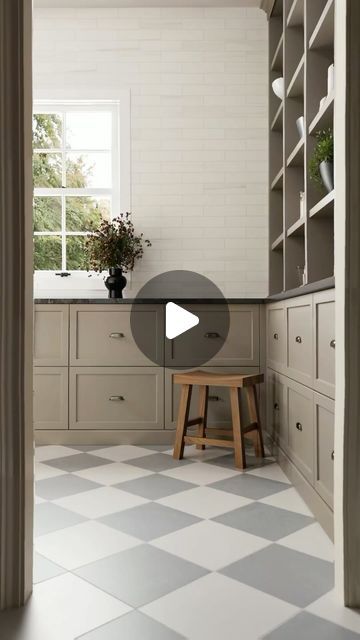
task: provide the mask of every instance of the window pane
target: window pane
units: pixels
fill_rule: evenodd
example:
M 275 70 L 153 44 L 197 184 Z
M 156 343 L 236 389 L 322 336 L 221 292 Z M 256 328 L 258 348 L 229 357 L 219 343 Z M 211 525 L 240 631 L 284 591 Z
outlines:
M 43 197 L 35 196 L 34 201 L 33 215 L 34 223 L 34 231 L 61 231 L 61 220 L 62 216 L 61 207 L 61 197 Z
M 54 236 L 34 236 L 34 270 L 60 270 L 62 265 L 62 251 L 61 238 Z
M 84 249 L 86 241 L 86 236 L 68 236 L 66 239 L 66 247 L 67 263 L 66 268 L 69 270 L 86 270 L 86 261 Z
M 103 220 L 110 220 L 110 199 L 97 198 L 93 197 L 66 197 L 66 231 L 82 231 L 86 232 L 91 230 L 91 225 L 98 227 Z
M 68 112 L 66 115 L 66 147 L 69 149 L 111 149 L 112 120 L 112 116 L 111 112 L 100 111 L 98 112 L 95 111 L 91 112 Z
M 58 188 L 62 186 L 62 158 L 61 154 L 53 153 L 33 153 L 33 175 L 34 187 L 51 188 Z
M 37 113 L 33 115 L 33 147 L 36 149 L 48 149 L 61 148 L 62 144 L 62 118 L 61 114 L 51 113 L 53 114 Z
M 104 153 L 96 153 L 92 154 L 67 154 L 67 187 L 76 188 L 110 188 L 112 180 L 111 169 L 111 158 L 110 154 Z

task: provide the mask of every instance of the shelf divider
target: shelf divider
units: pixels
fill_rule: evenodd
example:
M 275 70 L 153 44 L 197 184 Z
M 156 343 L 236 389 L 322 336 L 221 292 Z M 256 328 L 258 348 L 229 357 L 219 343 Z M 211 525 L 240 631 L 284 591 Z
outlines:
M 335 191 L 333 190 L 322 198 L 315 206 L 310 209 L 309 214 L 310 219 L 315 216 L 320 217 L 333 215 L 334 209 Z

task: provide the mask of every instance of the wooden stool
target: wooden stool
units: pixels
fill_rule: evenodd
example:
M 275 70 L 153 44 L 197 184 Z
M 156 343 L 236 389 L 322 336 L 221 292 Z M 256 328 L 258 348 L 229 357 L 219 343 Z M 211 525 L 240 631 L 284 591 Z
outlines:
M 234 448 L 235 466 L 240 469 L 246 469 L 244 436 L 249 435 L 253 441 L 256 457 L 264 457 L 264 448 L 258 406 L 256 389 L 255 385 L 264 381 L 264 374 L 248 375 L 229 374 L 223 373 L 216 374 L 202 371 L 174 374 L 174 383 L 182 385 L 173 455 L 174 459 L 182 459 L 185 444 L 193 444 L 201 449 L 205 449 L 205 444 L 221 447 L 229 447 Z M 230 394 L 232 418 L 232 430 L 213 428 L 207 428 L 207 410 L 209 386 L 220 386 L 230 388 Z M 189 412 L 193 385 L 199 385 L 199 417 L 189 421 Z M 247 399 L 250 422 L 247 426 L 241 426 L 241 400 L 240 389 L 244 389 Z M 198 424 L 198 435 L 187 435 L 187 429 Z M 217 436 L 233 436 L 229 439 L 223 439 L 206 437 L 207 433 Z

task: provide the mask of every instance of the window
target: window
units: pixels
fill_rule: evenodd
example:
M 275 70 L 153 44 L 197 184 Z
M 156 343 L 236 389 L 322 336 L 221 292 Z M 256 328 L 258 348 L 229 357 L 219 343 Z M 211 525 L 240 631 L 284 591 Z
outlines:
M 33 122 L 34 238 L 34 271 L 60 272 L 83 271 L 85 267 L 83 246 L 93 223 L 97 225 L 104 219 L 110 219 L 120 213 L 120 177 L 119 128 L 119 103 L 92 103 L 78 102 L 35 104 Z

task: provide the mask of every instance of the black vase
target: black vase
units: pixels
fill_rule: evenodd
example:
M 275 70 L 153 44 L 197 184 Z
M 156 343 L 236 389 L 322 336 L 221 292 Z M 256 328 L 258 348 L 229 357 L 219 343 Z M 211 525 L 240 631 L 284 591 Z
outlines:
M 122 292 L 126 285 L 127 281 L 126 277 L 122 274 L 122 269 L 117 267 L 110 267 L 109 270 L 109 276 L 105 279 L 105 284 L 109 292 L 108 297 L 111 298 L 123 298 Z

